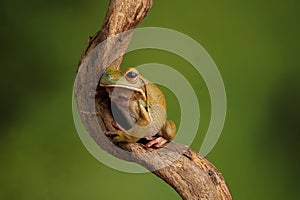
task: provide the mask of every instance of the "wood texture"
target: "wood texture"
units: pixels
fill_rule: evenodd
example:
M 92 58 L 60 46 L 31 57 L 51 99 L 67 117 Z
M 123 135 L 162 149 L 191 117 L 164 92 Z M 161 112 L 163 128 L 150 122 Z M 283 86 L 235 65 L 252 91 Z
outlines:
M 109 6 L 103 25 L 100 31 L 90 38 L 89 43 L 83 52 L 80 60 L 75 85 L 75 96 L 80 116 L 83 123 L 86 129 L 101 148 L 113 155 L 121 159 L 137 163 L 143 166 L 151 171 L 175 189 L 183 199 L 217 199 L 228 200 L 232 199 L 228 188 L 221 174 L 210 162 L 195 151 L 184 145 L 171 142 L 166 147 L 159 150 L 145 147 L 139 143 L 120 143 L 118 148 L 103 134 L 103 130 L 115 130 L 112 125 L 113 118 L 111 113 L 107 94 L 104 89 L 96 85 L 99 80 L 101 72 L 106 65 L 113 65 L 118 69 L 123 59 L 123 55 L 129 43 L 134 30 L 143 20 L 152 6 L 152 0 L 111 0 Z M 103 44 L 108 38 L 113 37 L 125 31 L 129 31 L 123 36 Z M 116 57 L 112 57 L 112 55 L 120 55 Z

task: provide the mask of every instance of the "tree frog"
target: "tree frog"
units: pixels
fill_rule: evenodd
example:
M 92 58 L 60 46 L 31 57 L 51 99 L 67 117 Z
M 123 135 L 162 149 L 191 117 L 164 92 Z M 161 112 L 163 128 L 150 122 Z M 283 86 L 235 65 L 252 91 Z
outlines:
M 115 120 L 112 125 L 116 128 L 116 131 L 111 131 L 105 132 L 106 136 L 112 137 L 114 143 L 121 142 L 136 142 L 142 138 L 145 138 L 148 142 L 145 147 L 161 147 L 166 143 L 174 138 L 176 134 L 176 126 L 174 122 L 170 120 L 166 120 L 166 101 L 164 95 L 158 87 L 139 74 L 138 70 L 134 68 L 127 68 L 125 71 L 121 71 L 111 66 L 106 68 L 100 79 L 100 86 L 105 88 L 109 95 L 109 99 L 111 100 L 111 108 L 114 120 Z

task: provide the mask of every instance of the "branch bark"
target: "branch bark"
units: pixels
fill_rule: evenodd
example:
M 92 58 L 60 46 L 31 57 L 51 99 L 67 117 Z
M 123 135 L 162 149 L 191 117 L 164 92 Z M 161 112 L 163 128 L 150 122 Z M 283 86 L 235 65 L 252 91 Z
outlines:
M 75 85 L 75 96 L 79 112 L 81 119 L 87 130 L 100 147 L 109 153 L 121 159 L 137 163 L 143 166 L 151 171 L 175 189 L 183 199 L 217 199 L 228 200 L 232 199 L 230 192 L 221 174 L 207 159 L 200 155 L 195 151 L 184 145 L 171 142 L 166 147 L 159 150 L 149 148 L 145 148 L 141 143 L 124 143 L 118 144 L 118 148 L 107 139 L 102 130 L 114 130 L 112 124 L 113 118 L 111 113 L 107 94 L 103 88 L 97 86 L 101 72 L 106 66 L 111 65 L 118 69 L 123 59 L 123 55 L 129 43 L 134 30 L 143 20 L 152 6 L 152 0 L 111 0 L 109 6 L 102 28 L 94 36 L 89 38 L 89 42 L 82 54 L 79 62 Z M 90 98 L 91 92 L 96 91 L 95 95 Z M 118 35 L 126 30 L 126 34 Z

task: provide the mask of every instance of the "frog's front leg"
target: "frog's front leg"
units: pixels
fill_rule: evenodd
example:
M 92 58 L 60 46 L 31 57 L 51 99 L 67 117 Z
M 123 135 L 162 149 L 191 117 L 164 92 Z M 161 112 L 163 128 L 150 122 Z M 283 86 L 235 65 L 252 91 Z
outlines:
M 146 109 L 146 104 L 143 100 L 139 100 L 138 103 L 138 107 L 140 119 L 138 120 L 136 124 L 140 126 L 145 126 L 149 125 L 151 121 L 148 111 Z
M 165 144 L 173 139 L 176 135 L 176 126 L 174 122 L 170 120 L 167 120 L 164 125 L 161 131 L 156 135 L 159 137 L 155 138 L 151 137 L 145 138 L 148 140 L 152 140 L 146 144 L 146 147 L 150 147 L 153 146 L 157 148 L 159 148 L 163 146 Z

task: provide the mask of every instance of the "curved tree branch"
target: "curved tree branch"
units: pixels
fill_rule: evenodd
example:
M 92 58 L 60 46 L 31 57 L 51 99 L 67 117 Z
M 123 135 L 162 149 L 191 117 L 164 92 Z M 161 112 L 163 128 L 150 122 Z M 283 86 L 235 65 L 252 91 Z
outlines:
M 113 120 L 109 105 L 107 93 L 100 87 L 96 84 L 99 80 L 102 69 L 110 64 L 118 69 L 123 59 L 123 55 L 129 43 L 134 30 L 143 20 L 152 6 L 152 0 L 111 0 L 109 6 L 104 23 L 100 31 L 89 39 L 89 43 L 83 52 L 79 62 L 79 66 L 75 84 L 75 97 L 77 102 L 77 106 L 83 123 L 90 134 L 102 149 L 115 156 L 122 159 L 140 164 L 151 171 L 175 189 L 183 199 L 221 199 L 228 200 L 232 199 L 228 188 L 220 172 L 206 159 L 193 150 L 184 145 L 171 142 L 164 148 L 157 150 L 150 148 L 145 148 L 141 143 L 120 143 L 118 148 L 107 139 L 102 130 L 115 130 L 111 124 Z M 94 98 L 89 98 L 91 91 L 96 91 Z M 118 34 L 127 31 L 125 35 L 118 36 Z M 105 43 L 104 41 L 110 38 L 115 38 Z M 114 57 L 111 55 L 119 55 Z

